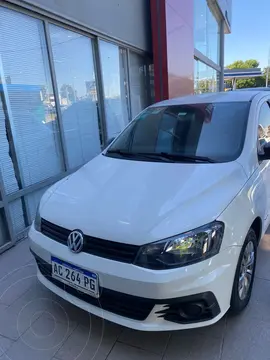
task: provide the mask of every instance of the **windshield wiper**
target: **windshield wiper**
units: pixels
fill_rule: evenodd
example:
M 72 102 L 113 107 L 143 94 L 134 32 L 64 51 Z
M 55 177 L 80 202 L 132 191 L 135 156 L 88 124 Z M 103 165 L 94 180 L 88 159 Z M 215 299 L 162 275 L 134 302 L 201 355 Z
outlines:
M 180 162 L 184 161 L 199 162 L 212 163 L 216 163 L 217 161 L 208 157 L 191 155 L 185 155 L 172 153 L 162 152 L 158 153 L 138 152 L 131 152 L 123 150 L 117 149 L 113 150 L 109 150 L 105 153 L 109 155 L 115 155 L 113 154 L 119 155 L 123 157 L 141 158 L 147 159 L 166 162 Z
M 197 162 L 197 161 L 201 162 L 212 163 L 216 163 L 217 161 L 211 158 L 203 156 L 191 155 L 186 155 L 170 153 L 162 152 L 160 153 L 155 154 L 158 155 L 160 154 L 160 156 L 165 157 L 169 159 L 171 159 L 175 161 L 188 161 Z
M 175 159 L 167 157 L 168 156 L 162 156 L 161 154 L 157 153 L 153 153 L 135 152 L 131 152 L 123 150 L 117 149 L 113 150 L 108 150 L 105 155 L 107 154 L 110 155 L 115 155 L 113 154 L 119 155 L 125 158 L 126 157 L 130 157 L 134 158 L 159 161 L 168 162 L 175 162 Z
M 111 155 L 115 154 L 123 156 L 130 156 L 130 155 L 132 156 L 133 154 L 131 152 L 123 150 L 117 149 L 113 150 L 108 150 L 105 154 L 105 155 L 108 154 L 113 154 Z

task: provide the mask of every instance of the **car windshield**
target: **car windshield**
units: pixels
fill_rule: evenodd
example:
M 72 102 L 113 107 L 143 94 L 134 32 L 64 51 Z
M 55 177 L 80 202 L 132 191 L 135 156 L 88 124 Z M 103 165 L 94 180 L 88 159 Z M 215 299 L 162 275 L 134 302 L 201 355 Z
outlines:
M 222 102 L 220 103 L 210 103 L 154 107 L 150 107 L 140 114 L 129 125 L 112 144 L 104 155 L 112 157 L 143 161 L 200 162 L 225 162 L 232 161 L 239 157 L 243 147 L 250 104 L 249 102 Z

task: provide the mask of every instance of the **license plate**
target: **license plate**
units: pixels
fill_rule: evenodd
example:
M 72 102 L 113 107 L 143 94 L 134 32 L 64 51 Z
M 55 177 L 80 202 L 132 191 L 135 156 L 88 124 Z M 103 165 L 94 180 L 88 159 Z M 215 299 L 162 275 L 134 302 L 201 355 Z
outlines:
M 97 298 L 99 297 L 99 292 L 98 275 L 94 273 L 80 268 L 76 266 L 54 257 L 51 257 L 52 271 L 52 277 L 57 279 L 66 284 L 80 291 L 90 295 Z

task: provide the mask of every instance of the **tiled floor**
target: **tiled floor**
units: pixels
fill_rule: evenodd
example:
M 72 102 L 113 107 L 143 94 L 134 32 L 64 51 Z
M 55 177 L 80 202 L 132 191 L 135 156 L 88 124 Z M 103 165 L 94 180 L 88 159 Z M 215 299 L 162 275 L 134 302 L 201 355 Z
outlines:
M 146 333 L 133 331 L 99 319 L 86 313 L 53 295 L 37 282 L 35 265 L 28 249 L 28 242 L 24 241 L 12 249 L 0 256 L 0 360 L 89 360 L 93 359 L 100 360 L 213 360 L 270 360 L 270 235 L 266 235 L 260 245 L 258 263 L 253 295 L 250 305 L 242 315 L 236 318 L 227 316 L 214 326 L 197 330 L 183 331 L 172 333 Z

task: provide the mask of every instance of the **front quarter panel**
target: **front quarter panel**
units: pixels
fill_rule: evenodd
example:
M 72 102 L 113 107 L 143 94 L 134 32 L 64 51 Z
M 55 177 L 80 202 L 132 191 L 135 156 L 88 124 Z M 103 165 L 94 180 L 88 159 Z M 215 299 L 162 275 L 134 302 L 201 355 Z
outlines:
M 67 176 L 54 184 L 44 193 L 40 201 L 40 210 L 41 210 L 54 193 L 64 182 L 68 180 L 70 176 Z
M 231 246 L 242 246 L 246 236 L 252 224 L 258 216 L 262 222 L 262 236 L 267 225 L 264 218 L 267 210 L 267 195 L 265 187 L 259 167 L 249 179 L 239 193 L 218 218 L 218 220 L 223 222 L 225 225 L 225 229 L 224 238 L 222 243 L 221 250 Z

